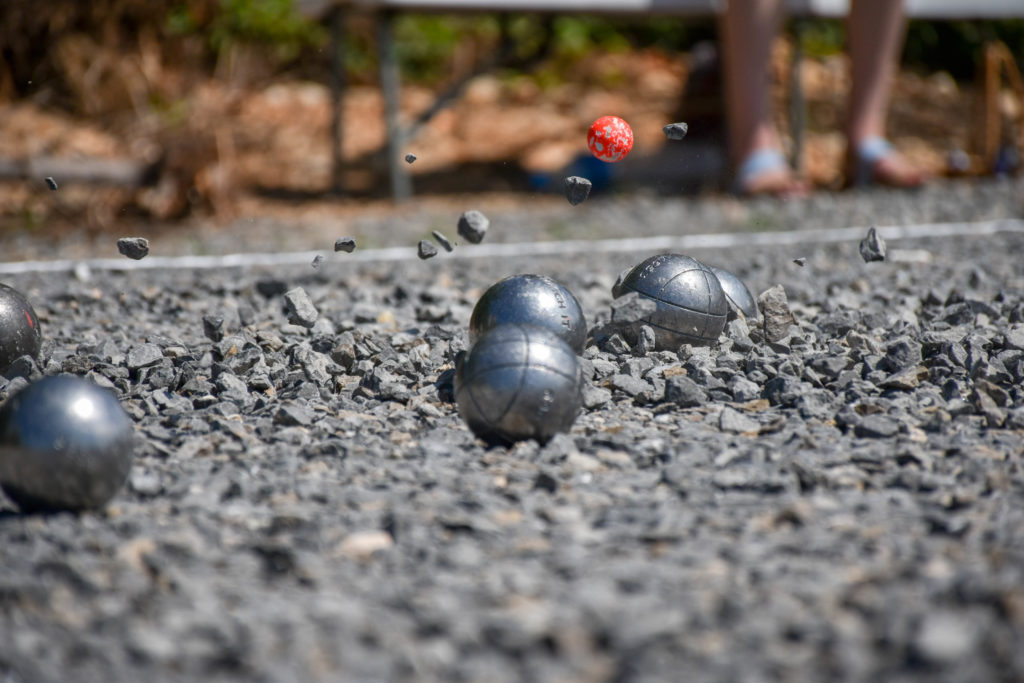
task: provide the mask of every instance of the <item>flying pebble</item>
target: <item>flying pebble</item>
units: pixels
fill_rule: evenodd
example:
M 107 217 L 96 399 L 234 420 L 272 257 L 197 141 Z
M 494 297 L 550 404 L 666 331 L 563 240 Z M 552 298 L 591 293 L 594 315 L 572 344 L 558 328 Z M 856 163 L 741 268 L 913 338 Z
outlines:
M 347 253 L 352 253 L 356 247 L 356 243 L 353 237 L 342 237 L 337 239 L 334 245 L 334 251 L 336 252 L 343 251 Z
M 404 158 L 407 163 L 410 164 L 414 163 L 417 159 L 416 155 L 411 153 L 407 153 Z
M 324 256 L 321 254 L 316 254 L 311 263 L 311 268 L 318 269 L 324 260 Z
M 793 263 L 801 267 L 805 266 L 807 259 L 804 257 L 798 257 L 800 258 L 793 259 Z
M 592 188 L 592 184 L 590 180 L 577 176 L 571 176 L 564 179 L 564 188 L 566 197 L 570 204 L 574 206 L 578 205 L 587 199 Z
M 878 235 L 875 227 L 870 227 L 864 239 L 862 239 L 859 246 L 859 250 L 863 260 L 867 263 L 875 261 L 884 261 L 886 257 L 886 246 L 884 240 Z
M 119 253 L 133 260 L 140 260 L 149 254 L 149 243 L 147 239 L 139 237 L 133 238 L 124 237 L 117 240 L 117 246 Z
M 489 226 L 489 221 L 483 213 L 475 210 L 471 210 L 464 212 L 460 217 L 457 226 L 458 234 L 471 243 L 476 244 L 480 243 L 483 239 Z
M 53 177 L 45 177 L 45 181 L 48 187 L 51 191 L 55 191 L 58 189 L 58 185 L 56 181 Z
M 678 122 L 676 123 L 669 124 L 663 127 L 663 132 L 668 139 L 673 140 L 683 140 L 688 131 L 688 124 L 684 122 Z
M 438 231 L 432 231 L 432 235 L 435 241 L 443 248 L 448 252 L 452 252 L 454 248 L 452 244 L 445 235 Z
M 417 255 L 422 260 L 426 260 L 432 258 L 438 254 L 437 248 L 431 243 L 425 240 L 420 240 L 418 244 Z

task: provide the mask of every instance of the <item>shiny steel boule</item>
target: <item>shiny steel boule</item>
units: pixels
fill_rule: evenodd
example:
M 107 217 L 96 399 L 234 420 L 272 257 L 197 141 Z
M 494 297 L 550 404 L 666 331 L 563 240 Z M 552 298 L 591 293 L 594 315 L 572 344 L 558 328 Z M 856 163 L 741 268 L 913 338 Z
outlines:
M 496 327 L 482 335 L 457 367 L 454 379 L 455 396 L 460 414 L 474 433 L 489 443 L 509 443 L 532 438 L 543 444 L 557 433 L 569 431 L 581 408 L 582 374 L 577 356 L 564 340 L 547 329 L 531 325 L 505 324 Z
M 586 340 L 587 330 L 585 317 L 578 301 L 568 289 L 550 277 L 528 274 L 510 276 L 499 281 L 486 290 L 475 306 L 470 319 L 470 341 L 471 345 L 485 333 L 496 326 L 509 323 L 530 324 L 548 329 L 563 339 L 578 354 L 582 354 Z
M 29 385 L 8 399 L 0 409 L 0 483 L 5 493 L 25 511 L 44 510 L 76 510 L 103 507 L 124 484 L 132 464 L 134 431 L 132 423 L 113 393 L 81 378 L 63 375 L 43 378 Z
M 650 257 L 622 275 L 611 292 L 616 298 L 633 291 L 654 301 L 657 307 L 653 314 L 636 325 L 648 325 L 654 330 L 656 349 L 675 350 L 682 344 L 709 345 L 715 342 L 723 330 L 727 320 L 728 302 L 718 278 L 706 265 L 688 256 L 668 253 Z
M 41 332 L 37 316 L 32 306 L 25 296 L 17 290 L 0 283 L 0 374 L 4 373 L 17 358 L 26 355 L 37 357 L 41 346 Z
M 713 266 L 708 266 L 718 278 L 727 299 L 737 308 L 741 310 L 747 319 L 756 319 L 758 315 L 758 309 L 754 298 L 745 284 L 739 277 L 727 270 Z

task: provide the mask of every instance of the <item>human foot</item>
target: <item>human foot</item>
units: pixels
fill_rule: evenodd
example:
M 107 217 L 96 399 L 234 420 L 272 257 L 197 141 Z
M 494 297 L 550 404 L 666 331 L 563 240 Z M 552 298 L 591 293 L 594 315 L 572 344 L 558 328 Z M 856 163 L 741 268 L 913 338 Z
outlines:
M 748 155 L 737 169 L 734 187 L 737 194 L 748 196 L 767 195 L 783 198 L 805 197 L 811 191 L 806 182 L 796 177 L 779 150 L 769 148 L 765 148 Z
M 886 140 L 880 137 L 871 137 L 862 141 L 854 147 L 853 153 L 848 154 L 847 171 L 847 186 L 864 187 L 872 185 L 880 185 L 898 188 L 915 188 L 920 186 L 928 179 L 925 173 L 913 165 L 904 157 Z

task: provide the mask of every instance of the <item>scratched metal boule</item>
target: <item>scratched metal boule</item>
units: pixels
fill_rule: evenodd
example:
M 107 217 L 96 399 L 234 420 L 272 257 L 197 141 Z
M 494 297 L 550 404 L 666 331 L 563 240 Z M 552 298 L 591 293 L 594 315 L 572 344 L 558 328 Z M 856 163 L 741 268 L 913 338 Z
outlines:
M 750 291 L 742 280 L 732 272 L 715 266 L 708 266 L 717 277 L 727 298 L 732 305 L 741 310 L 746 317 L 752 319 L 757 317 L 758 313 L 757 305 Z
M 570 429 L 580 410 L 583 380 L 576 354 L 562 338 L 549 330 L 535 326 L 510 323 L 497 326 L 480 337 L 455 370 L 454 391 L 460 415 L 477 436 L 490 443 L 510 443 L 533 438 L 543 444 L 556 434 Z
M 618 297 L 631 291 L 653 300 L 657 310 L 643 322 L 654 330 L 658 349 L 676 349 L 682 344 L 706 345 L 713 344 L 724 329 L 728 312 L 728 301 L 717 276 L 704 264 L 688 256 L 669 253 L 653 256 L 636 265 L 616 282 L 612 295 Z
M 560 337 L 578 354 L 583 352 L 587 331 L 585 316 L 577 298 L 562 284 L 550 277 L 531 274 L 520 274 L 503 279 L 489 287 L 480 297 L 471 314 L 469 327 L 470 343 L 474 344 L 483 334 L 500 325 L 513 323 L 534 325 L 545 328 Z

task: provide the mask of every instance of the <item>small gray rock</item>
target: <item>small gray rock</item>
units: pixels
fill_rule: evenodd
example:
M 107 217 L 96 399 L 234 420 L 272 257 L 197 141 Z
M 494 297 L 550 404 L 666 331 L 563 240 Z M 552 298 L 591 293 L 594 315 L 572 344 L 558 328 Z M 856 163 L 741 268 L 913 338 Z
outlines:
M 800 258 L 793 259 L 793 263 L 801 267 L 804 267 L 807 261 L 806 257 L 798 257 Z
M 734 409 L 727 406 L 721 412 L 719 416 L 719 427 L 722 432 L 739 433 L 755 432 L 760 428 L 760 424 L 757 420 Z
M 473 210 L 465 211 L 460 217 L 457 226 L 458 234 L 471 243 L 476 244 L 480 243 L 483 239 L 489 227 L 489 221 L 484 214 L 479 211 Z
M 577 176 L 571 176 L 564 179 L 564 191 L 567 199 L 571 205 L 575 206 L 580 204 L 588 198 L 592 188 L 592 184 L 590 180 Z
M 776 285 L 763 292 L 758 298 L 758 307 L 763 317 L 763 326 L 766 340 L 770 342 L 778 341 L 787 335 L 789 327 L 796 322 L 790 310 L 785 290 L 782 285 Z
M 156 364 L 163 358 L 163 353 L 158 345 L 150 343 L 145 343 L 132 347 L 128 352 L 126 358 L 126 363 L 129 370 L 136 370 L 140 368 Z
M 663 132 L 666 137 L 671 140 L 680 140 L 684 139 L 688 131 L 688 124 L 684 122 L 678 122 L 669 124 L 663 127 Z
M 883 239 L 878 235 L 875 227 L 870 227 L 864 239 L 861 240 L 859 247 L 860 253 L 863 259 L 867 263 L 878 261 L 884 261 L 886 257 L 886 245 Z
M 204 335 L 213 342 L 220 342 L 224 336 L 224 318 L 220 316 L 207 315 L 203 316 L 202 320 Z
M 324 260 L 324 256 L 321 254 L 317 254 L 314 258 L 311 263 L 311 268 L 318 269 Z
M 340 237 L 335 241 L 334 248 L 335 252 L 343 251 L 347 253 L 352 253 L 356 247 L 356 240 L 352 237 Z
M 585 408 L 589 410 L 601 407 L 609 402 L 612 398 L 612 392 L 605 388 L 586 383 L 583 387 L 582 392 L 582 401 Z M 1021 420 L 1024 421 L 1024 416 Z
M 48 187 L 52 192 L 58 190 L 58 185 L 56 181 L 53 177 L 45 177 L 45 181 Z
M 410 164 L 414 163 L 417 159 L 418 158 L 415 154 L 409 153 L 407 153 L 404 158 L 405 162 L 409 164 Z
M 117 248 L 120 254 L 134 260 L 140 260 L 149 254 L 149 241 L 145 238 L 138 237 L 130 238 L 126 238 L 117 239 Z
M 445 235 L 438 231 L 432 231 L 432 235 L 435 241 L 447 252 L 452 252 L 454 248 L 452 244 Z
M 291 324 L 299 325 L 308 329 L 312 327 L 318 318 L 318 312 L 312 302 L 303 288 L 297 287 L 285 293 L 284 296 L 288 315 L 288 319 Z
M 611 322 L 616 325 L 629 325 L 646 320 L 658 309 L 655 301 L 636 292 L 630 292 L 612 301 L 611 306 L 612 311 Z
M 665 394 L 665 400 L 675 403 L 683 408 L 694 407 L 705 404 L 708 399 L 706 392 L 695 382 L 689 377 L 685 375 L 676 375 L 671 377 L 666 381 Z
M 655 350 L 656 338 L 653 329 L 648 325 L 641 325 L 637 337 L 637 342 L 634 348 L 635 354 L 644 356 Z
M 859 437 L 866 438 L 890 438 L 896 436 L 899 432 L 899 423 L 888 417 L 881 415 L 867 415 L 854 426 L 854 434 Z
M 425 240 L 421 240 L 418 242 L 417 253 L 418 257 L 422 260 L 426 260 L 432 258 L 438 254 L 437 248 L 431 243 Z

